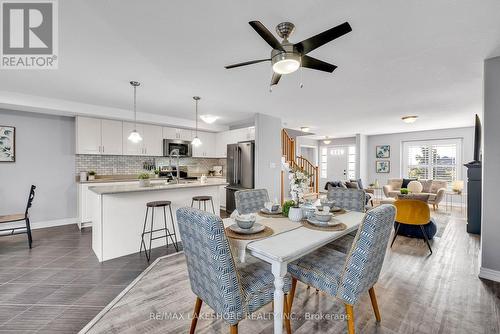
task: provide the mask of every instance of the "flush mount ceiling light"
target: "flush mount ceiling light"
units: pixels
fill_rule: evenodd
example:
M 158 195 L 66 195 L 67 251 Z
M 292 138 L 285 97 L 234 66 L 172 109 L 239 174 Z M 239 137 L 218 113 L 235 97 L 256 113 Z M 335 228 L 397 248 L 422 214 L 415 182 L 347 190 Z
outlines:
M 142 136 L 137 132 L 136 127 L 136 120 L 137 122 L 136 113 L 136 89 L 140 84 L 139 82 L 135 81 L 129 81 L 132 86 L 134 90 L 134 103 L 133 107 L 134 111 L 134 129 L 129 135 L 127 139 L 133 143 L 138 143 L 142 140 Z
M 328 136 L 325 136 L 325 140 L 324 138 L 323 143 L 327 145 L 331 143 L 331 141 Z
M 308 127 L 300 127 L 301 132 L 309 132 L 310 128 Z
M 214 123 L 220 117 L 213 115 L 200 115 L 200 119 L 205 122 L 205 123 L 210 124 Z
M 196 129 L 195 136 L 192 141 L 192 145 L 197 146 L 201 145 L 202 143 L 200 139 L 198 137 L 198 103 L 201 98 L 198 96 L 194 96 L 193 98 L 195 101 L 195 109 Z
M 418 116 L 414 115 L 408 115 L 410 116 L 405 116 L 401 118 L 404 121 L 402 122 L 409 123 L 413 123 L 417 120 Z

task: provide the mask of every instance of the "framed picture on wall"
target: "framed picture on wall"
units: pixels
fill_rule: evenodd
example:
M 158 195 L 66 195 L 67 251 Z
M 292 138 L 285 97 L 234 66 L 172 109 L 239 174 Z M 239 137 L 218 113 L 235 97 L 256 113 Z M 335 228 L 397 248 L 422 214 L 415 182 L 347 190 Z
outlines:
M 390 145 L 379 145 L 377 146 L 376 147 L 376 158 L 390 158 Z
M 376 161 L 376 173 L 389 173 L 390 171 L 390 161 Z
M 6 126 L 0 125 L 0 162 L 15 162 L 15 127 L 11 126 Z

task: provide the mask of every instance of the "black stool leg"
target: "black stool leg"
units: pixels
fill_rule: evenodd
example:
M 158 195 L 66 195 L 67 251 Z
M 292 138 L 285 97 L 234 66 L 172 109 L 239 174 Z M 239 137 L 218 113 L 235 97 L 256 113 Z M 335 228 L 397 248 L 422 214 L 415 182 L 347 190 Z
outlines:
M 154 208 L 152 208 L 151 225 L 150 234 L 149 251 L 149 255 L 147 257 L 147 261 L 149 262 L 151 257 L 152 241 L 153 236 L 153 232 L 154 226 L 153 227 L 154 221 Z
M 433 253 L 426 233 L 424 228 L 423 225 L 420 225 L 421 230 L 424 237 L 426 243 L 429 249 L 431 254 Z
M 166 212 L 165 206 L 163 206 L 164 220 L 165 231 L 166 247 L 168 250 L 168 237 L 169 231 L 167 227 Z
M 213 201 L 211 198 L 210 200 L 212 208 L 214 214 L 216 214 L 215 211 L 213 203 Z
M 397 226 L 395 232 L 394 237 L 391 243 L 390 247 L 391 249 L 394 242 L 395 241 L 398 234 L 399 228 L 401 224 L 399 223 L 397 223 Z
M 30 221 L 28 217 L 27 216 L 25 220 L 26 224 L 26 228 L 28 237 L 29 247 L 31 250 L 32 246 L 32 237 L 30 225 Z
M 175 238 L 175 243 L 173 239 L 172 241 L 172 236 L 170 235 L 172 242 L 174 242 L 174 246 L 176 250 L 177 253 L 178 251 L 178 242 L 177 242 L 175 226 L 172 212 L 171 207 L 169 204 L 169 209 L 170 213 L 172 226 L 174 238 Z
M 204 211 L 206 211 L 206 201 L 203 201 L 204 207 Z
M 198 209 L 202 210 L 201 209 L 201 201 L 198 201 Z
M 139 254 L 140 253 L 142 252 L 142 248 L 144 244 L 144 246 L 145 254 L 146 252 L 146 246 L 144 241 L 144 237 L 146 228 L 148 214 L 149 208 L 148 206 L 147 208 L 144 222 L 143 231 L 141 235 L 141 241 L 140 250 Z
M 193 207 L 194 203 L 194 199 L 192 199 L 191 207 Z

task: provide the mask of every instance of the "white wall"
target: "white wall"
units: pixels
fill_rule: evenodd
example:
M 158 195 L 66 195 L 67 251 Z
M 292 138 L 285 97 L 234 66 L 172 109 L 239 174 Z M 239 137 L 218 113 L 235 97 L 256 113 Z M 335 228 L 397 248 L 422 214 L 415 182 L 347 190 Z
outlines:
M 261 114 L 256 114 L 255 120 L 255 188 L 263 188 L 267 189 L 271 200 L 280 199 L 281 161 L 281 132 L 282 126 L 280 118 L 270 116 Z
M 398 178 L 402 177 L 401 172 L 401 167 L 402 143 L 405 141 L 443 139 L 462 138 L 462 163 L 466 163 L 472 160 L 473 156 L 474 127 L 466 127 L 464 128 L 445 129 L 437 130 L 412 132 L 380 135 L 368 136 L 368 146 L 367 150 L 368 154 L 367 160 L 368 166 L 368 183 L 374 182 L 376 178 L 381 185 L 386 185 L 388 178 Z M 377 159 L 375 156 L 375 149 L 377 145 L 391 145 L 390 159 Z M 376 173 L 375 164 L 375 160 L 390 160 L 390 173 Z M 466 168 L 462 166 L 461 177 L 464 181 L 466 178 Z M 473 115 L 471 117 L 471 124 L 474 120 Z
M 481 241 L 481 260 L 480 277 L 496 280 L 500 282 L 500 223 L 498 203 L 499 203 L 498 180 L 500 173 L 500 64 L 500 57 L 486 59 L 484 67 L 484 97 L 483 134 L 484 138 L 483 151 L 482 214 Z
M 304 146 L 311 147 L 315 148 L 316 153 L 314 159 L 309 162 L 313 163 L 315 165 L 319 164 L 318 163 L 318 154 L 319 156 L 318 149 L 318 140 L 313 139 L 302 136 L 298 136 L 297 138 L 296 136 L 296 155 L 299 156 L 301 155 L 301 146 Z
M 77 217 L 75 170 L 75 125 L 74 118 L 4 110 L 0 110 L 0 125 L 16 126 L 16 163 L 0 163 L 0 215 L 24 212 L 31 183 L 37 186 L 35 199 L 30 213 L 32 222 L 35 228 L 42 222 L 51 221 L 60 219 L 73 218 Z
M 366 135 L 358 134 L 356 136 L 356 176 L 361 179 L 364 187 L 366 187 L 370 183 L 368 180 L 368 164 L 367 160 L 368 154 L 368 139 Z

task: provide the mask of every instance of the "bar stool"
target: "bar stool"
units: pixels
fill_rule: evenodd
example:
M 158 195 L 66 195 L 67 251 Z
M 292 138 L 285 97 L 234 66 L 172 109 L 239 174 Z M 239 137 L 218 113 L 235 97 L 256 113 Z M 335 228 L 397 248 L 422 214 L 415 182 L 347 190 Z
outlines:
M 148 262 L 150 261 L 151 253 L 152 240 L 160 239 L 161 238 L 165 238 L 166 242 L 166 247 L 168 250 L 168 239 L 169 237 L 174 246 L 178 253 L 178 248 L 175 227 L 171 207 L 171 201 L 155 201 L 146 203 L 147 208 L 144 223 L 143 231 L 141 235 L 141 239 L 140 254 L 144 245 L 145 254 Z M 154 229 L 154 214 L 155 208 L 163 208 L 164 222 L 164 228 Z M 167 226 L 166 207 L 169 206 L 170 218 L 172 225 L 173 233 L 170 232 Z M 151 207 L 151 219 L 150 230 L 146 232 L 146 228 L 149 210 Z M 147 250 L 144 238 L 145 234 L 149 234 L 149 251 Z M 153 237 L 153 233 L 160 231 L 165 231 L 165 235 Z
M 210 201 L 214 215 L 215 213 L 216 215 L 213 203 L 212 196 L 194 196 L 192 199 L 191 207 L 193 207 L 195 201 L 198 202 L 198 209 L 201 209 L 201 203 L 203 202 L 204 211 L 206 211 L 206 202 L 209 201 Z

